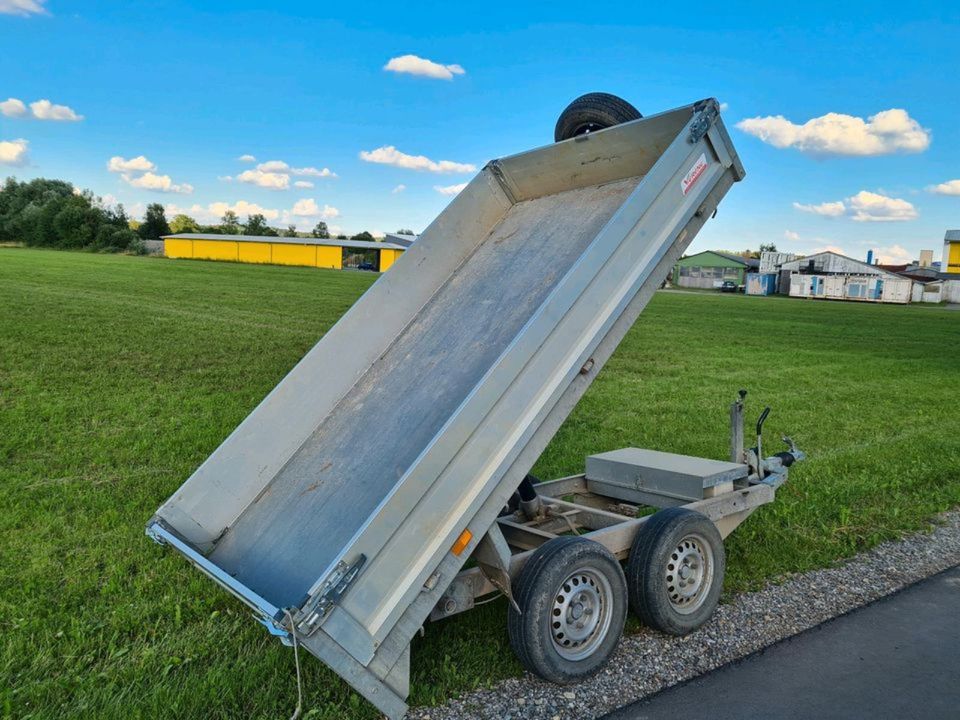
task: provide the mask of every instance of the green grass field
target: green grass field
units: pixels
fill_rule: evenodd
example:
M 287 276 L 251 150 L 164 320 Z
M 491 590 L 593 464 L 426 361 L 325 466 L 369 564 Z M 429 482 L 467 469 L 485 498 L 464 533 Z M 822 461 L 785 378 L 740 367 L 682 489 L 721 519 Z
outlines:
M 355 273 L 3 248 L 0 255 L 0 705 L 6 718 L 274 718 L 289 715 L 296 698 L 292 652 L 274 640 L 234 601 L 170 551 L 148 542 L 142 529 L 153 512 L 376 278 Z M 659 293 L 534 469 L 544 479 L 579 472 L 586 454 L 631 445 L 722 458 L 727 452 L 727 410 L 737 388 L 749 388 L 752 415 L 769 403 L 768 439 L 789 431 L 810 456 L 771 506 L 762 509 L 728 540 L 728 593 L 753 588 L 788 573 L 823 566 L 902 533 L 923 529 L 934 514 L 960 502 L 960 313 L 936 307 L 884 306 L 733 296 Z M 413 647 L 412 703 L 428 704 L 521 671 L 508 648 L 501 600 L 428 629 Z M 373 711 L 312 657 L 305 662 L 306 706 L 313 718 L 376 717 Z

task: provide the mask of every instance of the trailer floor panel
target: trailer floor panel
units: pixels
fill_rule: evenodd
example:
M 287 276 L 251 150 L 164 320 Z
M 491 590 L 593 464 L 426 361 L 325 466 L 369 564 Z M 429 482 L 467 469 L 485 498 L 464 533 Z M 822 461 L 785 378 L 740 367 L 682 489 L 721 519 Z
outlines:
M 530 318 L 642 178 L 636 177 L 599 186 L 590 186 L 515 204 L 377 362 L 373 364 L 260 495 L 221 538 L 210 559 L 251 589 L 281 607 L 297 604 L 412 464 Z

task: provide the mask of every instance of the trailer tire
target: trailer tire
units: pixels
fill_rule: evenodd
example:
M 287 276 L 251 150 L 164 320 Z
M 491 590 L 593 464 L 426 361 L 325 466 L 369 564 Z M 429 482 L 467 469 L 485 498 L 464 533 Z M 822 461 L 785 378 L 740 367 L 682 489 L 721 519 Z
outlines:
M 628 102 L 612 94 L 597 92 L 583 95 L 571 102 L 559 117 L 555 127 L 555 141 L 560 142 L 586 133 L 592 132 L 641 118 L 641 113 Z
M 716 608 L 722 588 L 725 569 L 725 553 L 722 539 L 715 525 L 706 516 L 688 509 L 674 507 L 658 511 L 643 525 L 634 540 L 626 570 L 631 608 L 645 625 L 669 634 L 680 636 L 696 630 L 708 620 Z
M 612 553 L 600 544 L 580 537 L 562 536 L 548 541 L 538 549 L 524 567 L 514 583 L 513 591 L 520 613 L 512 605 L 508 611 L 508 635 L 515 654 L 526 669 L 544 679 L 555 683 L 566 684 L 589 677 L 601 669 L 617 646 L 624 627 L 628 604 L 627 588 L 622 568 Z

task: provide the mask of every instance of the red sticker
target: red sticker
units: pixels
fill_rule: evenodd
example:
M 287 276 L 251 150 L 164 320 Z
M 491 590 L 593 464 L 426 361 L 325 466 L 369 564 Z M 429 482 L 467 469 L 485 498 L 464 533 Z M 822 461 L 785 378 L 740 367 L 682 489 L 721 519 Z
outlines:
M 708 165 L 706 160 L 705 153 L 702 153 L 695 163 L 682 179 L 681 184 L 682 194 L 685 196 L 702 175 L 705 171 Z

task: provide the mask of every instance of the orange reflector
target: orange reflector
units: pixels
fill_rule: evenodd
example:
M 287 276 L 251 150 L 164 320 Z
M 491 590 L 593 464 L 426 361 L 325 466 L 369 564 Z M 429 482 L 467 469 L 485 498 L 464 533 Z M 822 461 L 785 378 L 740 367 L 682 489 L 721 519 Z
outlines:
M 460 556 L 469 543 L 473 536 L 471 532 L 466 528 L 460 535 L 453 545 L 451 550 L 454 555 Z

